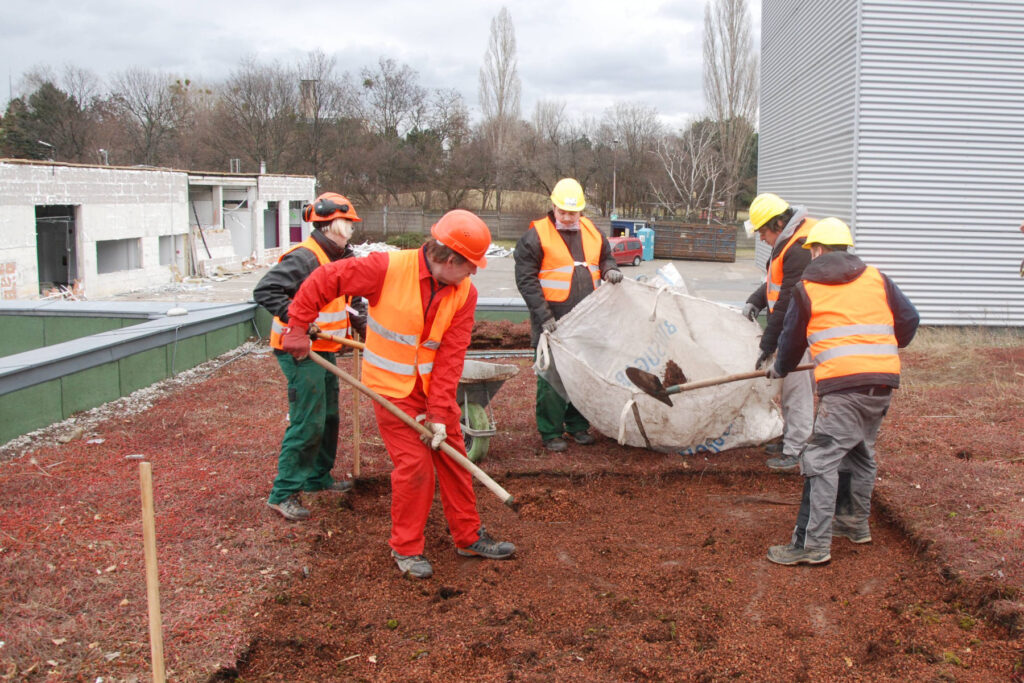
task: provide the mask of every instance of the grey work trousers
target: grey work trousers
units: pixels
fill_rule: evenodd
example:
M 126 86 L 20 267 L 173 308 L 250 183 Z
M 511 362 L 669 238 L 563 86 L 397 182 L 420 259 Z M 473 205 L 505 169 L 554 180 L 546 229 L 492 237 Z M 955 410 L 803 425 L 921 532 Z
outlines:
M 815 384 L 812 370 L 788 373 L 782 380 L 780 404 L 784 424 L 782 455 L 799 456 L 810 438 L 814 422 L 814 398 Z M 806 351 L 800 363 L 810 363 L 810 354 Z
M 817 549 L 830 549 L 833 519 L 835 514 L 840 469 L 849 472 L 850 490 L 844 524 L 867 532 L 870 505 L 877 469 L 874 446 L 880 426 L 891 401 L 890 393 L 876 396 L 860 393 L 831 393 L 821 397 L 812 435 L 802 456 L 800 466 L 805 479 L 804 491 L 792 539 L 793 546 Z

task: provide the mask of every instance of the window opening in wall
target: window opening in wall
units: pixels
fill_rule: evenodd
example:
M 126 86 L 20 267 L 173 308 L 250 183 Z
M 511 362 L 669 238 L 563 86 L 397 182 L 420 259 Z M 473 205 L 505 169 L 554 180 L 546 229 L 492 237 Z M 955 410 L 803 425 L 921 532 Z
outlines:
M 130 238 L 128 239 L 97 241 L 97 272 L 102 274 L 137 269 L 141 268 L 141 238 Z
M 170 265 L 177 265 L 180 269 L 183 265 L 185 235 L 181 234 L 177 235 L 169 235 L 159 236 L 159 263 L 161 266 Z
M 302 224 L 301 213 L 304 202 L 300 201 L 289 201 L 289 240 L 292 245 L 302 241 Z
M 271 201 L 267 203 L 267 207 L 264 212 L 264 248 L 267 249 L 280 246 L 279 241 L 279 217 L 278 210 L 279 202 L 275 201 Z
M 56 287 L 72 287 L 78 276 L 75 222 L 75 206 L 66 205 L 36 206 L 36 240 L 39 289 L 40 294 Z

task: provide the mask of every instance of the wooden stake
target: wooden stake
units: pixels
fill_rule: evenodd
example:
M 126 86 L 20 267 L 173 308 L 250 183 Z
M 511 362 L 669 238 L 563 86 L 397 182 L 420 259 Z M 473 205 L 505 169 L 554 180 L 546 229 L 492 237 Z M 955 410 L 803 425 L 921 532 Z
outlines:
M 165 674 L 159 592 L 159 583 L 157 567 L 152 479 L 152 464 L 148 462 L 140 462 L 140 476 L 143 523 L 145 562 L 153 677 L 154 683 L 166 683 Z
M 353 399 L 352 404 L 353 426 L 353 451 L 354 457 L 353 472 L 353 476 L 356 480 L 360 477 L 361 461 L 360 453 L 361 437 L 361 428 L 359 408 L 359 389 L 353 386 Z M 360 376 L 360 351 L 357 347 L 353 352 L 354 366 L 353 376 L 358 380 Z

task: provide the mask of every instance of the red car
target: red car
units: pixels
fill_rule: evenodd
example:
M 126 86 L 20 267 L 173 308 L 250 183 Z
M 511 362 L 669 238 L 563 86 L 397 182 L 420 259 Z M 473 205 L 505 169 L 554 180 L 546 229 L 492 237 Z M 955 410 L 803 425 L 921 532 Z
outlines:
M 610 237 L 609 242 L 611 247 L 612 253 L 617 265 L 625 265 L 630 264 L 637 267 L 641 262 L 642 258 L 642 244 L 639 238 L 633 237 Z

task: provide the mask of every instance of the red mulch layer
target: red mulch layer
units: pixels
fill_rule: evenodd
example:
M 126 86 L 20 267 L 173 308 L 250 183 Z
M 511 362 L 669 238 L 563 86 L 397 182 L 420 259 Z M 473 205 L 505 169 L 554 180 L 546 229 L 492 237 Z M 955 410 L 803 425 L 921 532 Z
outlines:
M 532 414 L 535 381 L 526 361 L 491 401 L 498 430 L 481 465 L 521 503 L 517 515 L 478 485 L 478 506 L 491 534 L 517 543 L 517 557 L 500 563 L 456 556 L 437 503 L 425 533 L 436 576 L 426 582 L 401 577 L 388 554 L 390 462 L 374 426 L 370 402 L 361 400 L 361 476 L 353 494 L 307 494 L 312 520 L 289 524 L 265 506 L 287 410 L 283 378 L 271 354 L 252 352 L 210 371 L 207 379 L 168 389 L 148 410 L 95 423 L 68 444 L 47 442 L 0 465 L 3 506 L 0 528 L 0 680 L 145 681 L 150 659 L 138 473 L 138 455 L 153 463 L 164 651 L 172 680 L 589 680 L 1023 680 L 1024 456 L 1024 348 L 984 348 L 986 371 L 961 377 L 912 348 L 905 353 L 905 378 L 878 440 L 881 466 L 870 545 L 835 539 L 830 565 L 786 568 L 763 559 L 767 546 L 788 541 L 802 484 L 799 475 L 767 472 L 759 448 L 686 458 L 619 446 L 609 438 L 556 455 L 542 449 Z M 353 443 L 343 433 L 336 475 L 352 471 Z

